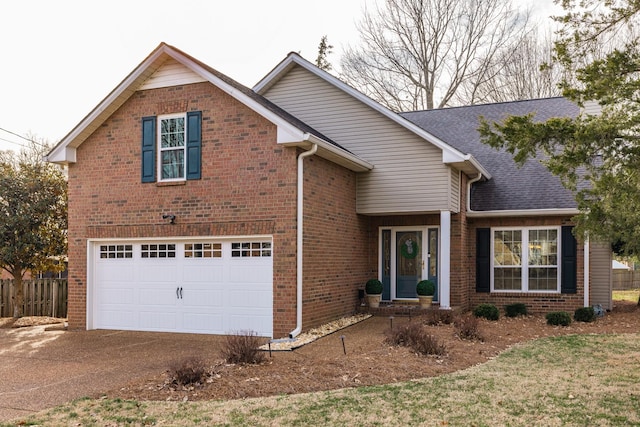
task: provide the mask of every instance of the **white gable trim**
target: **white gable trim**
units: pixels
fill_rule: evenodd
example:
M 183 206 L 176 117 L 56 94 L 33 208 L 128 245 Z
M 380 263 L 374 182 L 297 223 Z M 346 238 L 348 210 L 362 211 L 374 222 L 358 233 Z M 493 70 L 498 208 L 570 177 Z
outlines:
M 463 153 L 431 134 L 363 94 L 330 74 L 311 64 L 296 53 L 292 52 L 268 74 L 254 86 L 253 90 L 259 94 L 263 94 L 292 68 L 297 65 L 301 67 L 345 92 L 374 110 L 429 142 L 441 150 L 443 154 L 443 163 L 453 165 L 469 174 L 481 172 L 485 178 L 490 179 L 491 175 L 472 155 Z
M 74 163 L 76 159 L 76 149 L 136 91 L 164 64 L 167 59 L 171 58 L 251 109 L 272 123 L 277 126 L 277 142 L 284 144 L 296 142 L 303 142 L 308 140 L 308 134 L 301 130 L 236 88 L 230 85 L 196 62 L 168 45 L 163 43 L 153 52 L 131 73 L 92 111 L 66 136 L 52 149 L 45 160 L 55 163 Z M 370 170 L 373 166 L 351 154 L 325 141 L 320 140 L 327 146 L 332 153 L 335 160 L 339 162 L 344 156 L 346 164 L 352 164 L 357 166 L 358 170 Z
M 138 90 L 144 90 L 167 87 L 203 82 L 207 81 L 206 80 L 188 68 L 173 59 L 170 59 L 163 63 L 161 67 L 140 86 Z

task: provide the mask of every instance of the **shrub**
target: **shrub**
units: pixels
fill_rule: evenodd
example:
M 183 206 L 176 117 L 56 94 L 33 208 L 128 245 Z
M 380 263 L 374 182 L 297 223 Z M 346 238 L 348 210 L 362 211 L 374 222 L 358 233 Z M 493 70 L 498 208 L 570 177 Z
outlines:
M 176 383 L 180 385 L 186 385 L 198 383 L 202 380 L 206 373 L 206 367 L 202 359 L 195 357 L 188 357 L 172 364 L 169 369 L 169 375 L 173 380 Z
M 227 363 L 250 364 L 258 364 L 263 362 L 265 358 L 265 353 L 259 349 L 261 342 L 261 340 L 254 331 L 242 331 L 235 334 L 227 336 L 221 351 L 222 356 Z
M 482 341 L 483 338 L 479 331 L 479 322 L 477 317 L 472 315 L 464 315 L 459 317 L 455 320 L 454 324 L 458 337 L 462 339 L 467 339 L 472 340 L 474 339 Z
M 596 316 L 595 311 L 593 307 L 581 307 L 576 309 L 574 313 L 574 320 L 581 322 L 592 322 L 596 320 Z
M 562 326 L 569 326 L 571 323 L 571 317 L 569 313 L 564 311 L 560 311 L 556 312 L 550 312 L 546 314 L 547 324 L 557 326 L 561 325 Z
M 418 353 L 425 355 L 442 355 L 446 353 L 446 347 L 443 343 L 439 342 L 437 338 L 427 332 L 423 325 L 417 322 L 411 322 L 387 331 L 387 335 L 386 342 L 393 345 L 397 345 L 409 347 Z
M 383 286 L 381 282 L 377 279 L 371 279 L 366 282 L 365 286 L 365 290 L 366 294 L 371 295 L 375 295 L 382 294 L 383 290 Z
M 473 310 L 473 314 L 477 317 L 480 317 L 495 321 L 499 319 L 499 310 L 495 305 L 491 304 L 480 304 Z
M 418 282 L 416 287 L 416 291 L 417 295 L 424 296 L 434 296 L 435 292 L 435 284 L 433 281 L 429 280 L 423 280 L 419 282 Z
M 424 322 L 426 325 L 435 326 L 445 324 L 450 324 L 454 322 L 454 314 L 452 310 L 428 310 L 424 317 Z
M 505 315 L 508 317 L 516 317 L 522 315 L 527 315 L 528 313 L 526 305 L 523 303 L 514 303 L 505 306 Z

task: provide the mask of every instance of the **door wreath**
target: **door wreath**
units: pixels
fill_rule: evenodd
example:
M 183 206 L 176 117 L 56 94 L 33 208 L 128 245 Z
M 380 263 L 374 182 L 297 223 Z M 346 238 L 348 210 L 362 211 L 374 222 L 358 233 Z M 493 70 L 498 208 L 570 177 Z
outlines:
M 414 259 L 418 256 L 419 248 L 418 243 L 412 239 L 407 239 L 401 247 L 401 255 L 406 259 Z

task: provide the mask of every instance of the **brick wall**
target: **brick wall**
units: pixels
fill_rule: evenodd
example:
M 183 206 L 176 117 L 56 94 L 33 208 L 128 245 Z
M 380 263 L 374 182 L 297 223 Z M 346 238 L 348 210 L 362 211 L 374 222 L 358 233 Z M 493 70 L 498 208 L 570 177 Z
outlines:
M 304 254 L 303 261 L 304 269 L 303 292 L 303 328 L 306 329 L 354 312 L 358 298 L 357 290 L 362 288 L 371 273 L 370 258 L 368 252 L 368 218 L 356 214 L 356 202 L 355 173 L 316 156 L 304 159 Z
M 451 215 L 451 244 L 450 287 L 450 304 L 452 308 L 460 308 L 465 309 L 469 306 L 470 296 L 470 290 L 467 284 L 471 281 L 472 273 L 475 277 L 475 259 L 471 260 L 469 256 L 468 245 L 468 238 L 469 232 L 466 213 L 467 207 L 467 203 L 466 196 L 468 179 L 465 174 L 461 173 L 460 188 L 460 212 Z
M 276 127 L 237 101 L 208 83 L 188 85 L 137 92 L 77 149 L 77 163 L 69 166 L 69 324 L 71 328 L 86 328 L 86 266 L 87 238 L 210 235 L 274 234 L 274 332 L 276 336 L 288 333 L 295 325 L 296 178 L 296 150 L 276 145 Z M 202 179 L 174 184 L 141 183 L 140 145 L 142 117 L 188 111 L 202 110 Z M 176 214 L 176 225 L 171 225 L 161 218 L 164 213 Z
M 468 291 L 471 297 L 468 309 L 472 308 L 481 303 L 488 303 L 495 304 L 498 308 L 503 309 L 504 305 L 514 303 L 525 303 L 529 311 L 533 313 L 543 313 L 560 310 L 572 312 L 577 308 L 583 306 L 584 300 L 584 245 L 579 240 L 577 247 L 577 293 L 573 294 L 545 293 L 512 293 L 508 292 L 480 293 L 475 293 L 475 265 L 476 229 L 487 227 L 502 227 L 511 226 L 515 227 L 532 226 L 552 226 L 571 225 L 570 218 L 566 217 L 512 217 L 510 218 L 478 218 L 468 219 L 469 226 L 468 235 L 468 257 L 470 261 L 470 265 L 474 267 L 468 283 Z

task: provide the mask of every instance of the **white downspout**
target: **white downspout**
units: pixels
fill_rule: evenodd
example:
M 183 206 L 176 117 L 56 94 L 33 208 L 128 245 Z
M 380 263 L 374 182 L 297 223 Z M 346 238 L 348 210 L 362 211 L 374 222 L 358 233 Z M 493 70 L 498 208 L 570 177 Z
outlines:
M 482 173 L 478 173 L 477 177 L 476 177 L 472 179 L 467 182 L 466 207 L 466 211 L 469 212 L 473 212 L 471 209 L 471 197 L 470 192 L 471 194 L 471 188 L 472 184 L 482 179 Z
M 590 307 L 590 246 L 590 242 L 588 236 L 586 236 L 584 244 L 584 274 L 583 272 L 584 278 L 584 307 Z
M 290 332 L 289 337 L 293 338 L 300 334 L 302 329 L 302 309 L 303 263 L 303 184 L 304 180 L 303 171 L 304 173 L 303 162 L 304 158 L 315 154 L 318 148 L 317 144 L 313 144 L 311 148 L 307 151 L 302 153 L 298 156 L 297 171 L 297 268 L 296 275 L 297 273 L 296 316 L 296 328 Z

